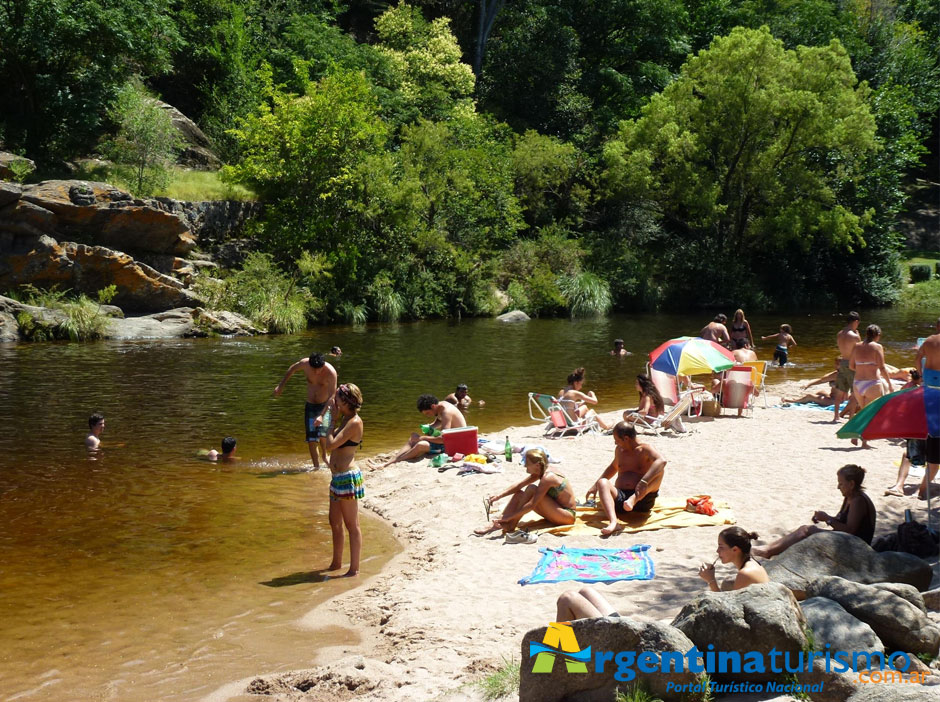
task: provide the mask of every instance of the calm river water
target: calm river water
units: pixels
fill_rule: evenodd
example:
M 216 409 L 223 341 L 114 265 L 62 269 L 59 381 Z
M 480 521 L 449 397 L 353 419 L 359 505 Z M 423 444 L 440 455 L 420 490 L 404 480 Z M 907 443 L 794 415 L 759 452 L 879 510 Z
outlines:
M 538 320 L 513 326 L 485 320 L 326 328 L 291 337 L 79 344 L 0 345 L 0 650 L 0 698 L 27 700 L 188 700 L 200 698 L 228 681 L 252 674 L 312 666 L 322 641 L 356 641 L 353 631 L 308 631 L 296 623 L 314 604 L 351 586 L 351 582 L 327 578 L 318 570 L 329 561 L 327 474 L 300 472 L 309 460 L 302 434 L 303 379 L 298 374 L 276 400 L 271 392 L 289 364 L 313 351 L 340 345 L 345 353 L 336 363 L 341 379 L 359 384 L 364 394 L 365 455 L 398 447 L 423 419 L 415 410 L 416 397 L 426 391 L 442 397 L 463 381 L 487 406 L 470 410 L 468 420 L 485 432 L 528 422 L 526 392 L 557 392 L 574 366 L 587 366 L 587 388 L 599 391 L 601 411 L 634 403 L 633 378 L 645 365 L 646 353 L 668 337 L 697 333 L 711 315 L 620 316 L 588 321 Z M 830 369 L 841 315 L 793 315 L 752 317 L 754 334 L 773 334 L 781 322 L 790 323 L 799 346 L 790 353 L 794 367 L 772 370 L 769 381 L 814 377 Z M 884 310 L 864 314 L 862 324 L 881 323 L 889 364 L 910 365 L 913 339 L 930 333 L 931 316 Z M 378 571 L 398 548 L 387 527 L 365 515 L 364 578 Z M 103 457 L 89 462 L 82 445 L 88 415 L 97 409 L 107 414 Z M 226 433 L 238 437 L 238 463 L 221 467 L 194 458 L 196 450 L 216 446 Z M 623 337 L 634 356 L 613 359 L 607 352 L 614 337 Z M 759 346 L 760 358 L 772 356 L 772 340 Z

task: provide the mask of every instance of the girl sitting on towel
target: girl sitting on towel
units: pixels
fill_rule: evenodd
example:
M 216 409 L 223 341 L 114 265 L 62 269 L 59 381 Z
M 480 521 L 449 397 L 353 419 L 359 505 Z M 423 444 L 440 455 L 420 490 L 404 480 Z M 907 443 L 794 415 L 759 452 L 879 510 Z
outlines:
M 751 552 L 757 557 L 770 558 L 811 535 L 825 530 L 815 525 L 819 522 L 824 522 L 834 531 L 844 532 L 857 536 L 870 545 L 873 537 L 876 519 L 875 507 L 862 486 L 866 470 L 856 465 L 848 464 L 837 471 L 837 486 L 844 498 L 838 515 L 832 516 L 822 511 L 816 511 L 812 518 L 813 524 L 802 526 L 793 532 L 764 547 L 754 547 Z
M 725 529 L 719 534 L 717 551 L 718 559 L 724 564 L 731 563 L 737 568 L 737 575 L 732 586 L 724 589 L 736 590 L 741 589 L 750 585 L 768 582 L 769 578 L 763 567 L 751 558 L 751 542 L 759 537 L 756 533 L 746 531 L 740 527 L 736 526 Z M 718 592 L 723 589 L 718 585 L 715 574 L 715 565 L 714 560 L 711 564 L 703 563 L 699 569 L 699 576 L 708 583 L 710 590 Z
M 638 374 L 636 378 L 636 388 L 640 396 L 639 407 L 634 411 L 626 410 L 623 415 L 624 421 L 633 424 L 640 418 L 648 422 L 663 414 L 665 410 L 663 398 L 649 377 L 644 374 Z
M 507 496 L 512 496 L 499 519 L 495 519 L 488 525 L 475 530 L 474 534 L 483 535 L 500 529 L 505 533 L 514 531 L 521 518 L 530 511 L 534 511 L 555 525 L 569 525 L 574 523 L 576 499 L 572 488 L 567 478 L 548 469 L 548 460 L 546 454 L 541 449 L 529 449 L 525 455 L 525 466 L 527 477 L 503 492 L 486 498 L 487 506 Z

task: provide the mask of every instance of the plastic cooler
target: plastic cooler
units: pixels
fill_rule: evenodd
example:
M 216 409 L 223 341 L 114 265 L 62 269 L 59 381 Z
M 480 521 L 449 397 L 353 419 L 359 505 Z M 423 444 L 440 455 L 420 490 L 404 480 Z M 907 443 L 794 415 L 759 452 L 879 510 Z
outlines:
M 478 447 L 478 434 L 476 425 L 462 428 L 447 429 L 442 431 L 445 452 L 449 455 L 453 455 L 457 453 L 468 454 L 477 453 Z

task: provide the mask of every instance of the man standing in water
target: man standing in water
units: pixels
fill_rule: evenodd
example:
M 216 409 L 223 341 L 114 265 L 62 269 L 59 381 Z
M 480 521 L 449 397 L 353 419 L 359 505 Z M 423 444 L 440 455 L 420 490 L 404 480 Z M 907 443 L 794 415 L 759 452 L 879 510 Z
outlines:
M 730 335 L 726 326 L 727 319 L 726 315 L 720 313 L 714 317 L 713 321 L 708 324 L 701 330 L 700 335 L 701 338 L 712 341 L 723 346 L 728 346 L 730 343 Z
M 926 454 L 927 470 L 919 492 L 921 498 L 926 497 L 928 486 L 935 476 L 940 466 L 940 317 L 935 324 L 936 333 L 926 338 L 918 350 L 915 366 L 922 368 L 925 407 L 928 435 L 926 443 Z
M 279 396 L 289 378 L 298 370 L 303 371 L 307 381 L 307 394 L 305 408 L 305 421 L 306 439 L 314 470 L 320 467 L 320 451 L 322 451 L 324 463 L 326 460 L 326 451 L 321 440 L 326 437 L 329 431 L 328 423 L 324 418 L 328 410 L 332 410 L 332 404 L 337 386 L 337 373 L 334 367 L 326 362 L 323 353 L 315 352 L 291 365 L 283 378 L 274 390 L 274 395 Z
M 88 421 L 89 427 L 89 433 L 85 439 L 85 445 L 89 452 L 97 452 L 100 446 L 100 437 L 105 427 L 105 418 L 103 414 L 96 412 L 90 416 Z
M 848 395 L 852 391 L 855 373 L 850 367 L 850 362 L 856 344 L 862 341 L 857 330 L 860 322 L 860 317 L 857 312 L 853 311 L 848 314 L 846 326 L 837 333 L 837 344 L 839 349 L 840 357 L 832 398 L 834 402 L 834 415 L 833 422 L 838 422 L 840 417 L 840 407 L 842 402 Z

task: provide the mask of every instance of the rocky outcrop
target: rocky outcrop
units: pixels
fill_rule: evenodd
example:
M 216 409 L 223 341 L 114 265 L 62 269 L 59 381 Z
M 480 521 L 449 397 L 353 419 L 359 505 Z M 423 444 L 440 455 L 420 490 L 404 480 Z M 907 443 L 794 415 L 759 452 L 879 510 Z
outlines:
M 795 544 L 763 564 L 772 581 L 785 584 L 802 600 L 809 582 L 828 576 L 836 576 L 860 583 L 892 582 L 909 584 L 921 591 L 928 589 L 932 576 L 930 564 L 910 554 L 895 552 L 877 553 L 867 544 L 857 537 L 841 532 L 824 531 L 813 535 Z
M 118 288 L 113 302 L 125 310 L 151 312 L 183 306 L 197 306 L 202 302 L 194 293 L 185 289 L 180 281 L 162 274 L 124 253 L 99 246 L 91 246 L 69 242 L 60 243 L 47 236 L 26 234 L 13 235 L 0 233 L 0 289 L 15 289 L 27 283 L 44 288 L 57 287 L 61 290 L 67 290 L 94 295 L 101 289 L 113 284 Z
M 836 602 L 851 615 L 870 626 L 888 650 L 897 650 L 912 653 L 927 653 L 935 657 L 940 647 L 940 627 L 931 622 L 924 612 L 906 600 L 885 589 L 862 584 L 837 577 L 825 577 L 810 583 L 807 592 L 813 597 L 823 597 Z
M 201 170 L 218 170 L 222 165 L 220 159 L 212 152 L 210 140 L 198 126 L 175 107 L 160 100 L 153 101 L 170 116 L 173 125 L 180 135 L 183 142 L 183 147 L 178 157 L 177 162 L 188 167 Z
M 848 612 L 837 602 L 823 597 L 812 597 L 801 603 L 801 609 L 813 633 L 818 648 L 822 648 L 825 644 L 829 644 L 834 651 L 859 651 L 884 652 L 884 646 L 871 627 Z
M 202 308 L 183 307 L 150 315 L 111 321 L 105 338 L 124 340 L 137 339 L 161 339 L 195 337 L 202 337 L 210 335 L 231 336 L 249 336 L 266 333 L 252 325 L 250 321 L 239 315 L 225 311 L 209 311 Z
M 639 622 L 620 617 L 577 620 L 569 623 L 581 650 L 621 652 L 675 652 L 684 656 L 693 643 L 674 627 L 656 622 Z M 626 669 L 619 670 L 616 661 L 608 661 L 602 673 L 596 672 L 592 661 L 588 663 L 589 675 L 568 674 L 565 663 L 556 656 L 550 673 L 534 673 L 532 664 L 521 665 L 519 702 L 551 702 L 574 699 L 595 702 L 615 699 L 615 689 L 627 687 L 632 683 L 626 679 Z M 670 685 L 694 685 L 702 682 L 698 676 L 690 672 L 665 672 L 645 673 L 639 670 L 635 661 L 628 667 L 636 676 L 635 681 L 641 683 L 653 696 L 668 702 L 685 698 Z M 542 644 L 547 628 L 543 627 L 526 632 L 522 645 L 522 660 L 530 662 L 530 644 Z
M 11 165 L 15 162 L 24 162 L 28 172 L 34 172 L 36 167 L 33 161 L 24 157 L 4 151 L 0 151 L 0 179 L 14 179 L 17 175 Z
M 231 239 L 239 237 L 248 221 L 260 215 L 264 206 L 257 202 L 231 201 L 211 201 L 195 202 L 181 201 L 168 198 L 156 198 L 151 202 L 165 211 L 182 219 L 203 248 L 214 249 Z
M 752 586 L 732 592 L 707 592 L 698 596 L 680 611 L 672 625 L 684 633 L 700 650 L 705 651 L 711 643 L 717 651 L 759 652 L 766 660 L 770 660 L 771 649 L 789 655 L 794 662 L 806 643 L 804 628 L 806 621 L 797 602 L 790 591 L 780 584 L 771 582 Z M 776 674 L 767 668 L 764 672 L 726 674 L 716 673 L 716 679 L 733 679 L 737 681 L 766 682 L 776 679 Z

